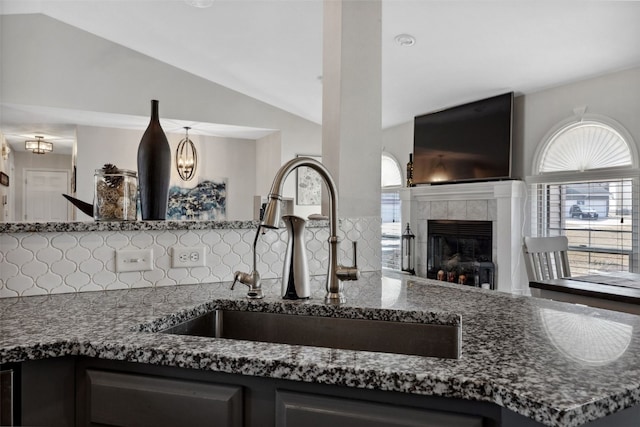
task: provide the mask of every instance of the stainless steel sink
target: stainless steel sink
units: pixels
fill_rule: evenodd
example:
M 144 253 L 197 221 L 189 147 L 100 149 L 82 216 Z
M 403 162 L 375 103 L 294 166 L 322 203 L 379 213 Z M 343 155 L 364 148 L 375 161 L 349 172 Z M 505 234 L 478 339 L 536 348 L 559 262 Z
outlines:
M 314 346 L 343 349 L 381 352 L 447 358 L 460 358 L 461 330 L 460 326 L 377 320 L 342 318 L 217 309 L 162 331 L 164 333 L 245 340 L 285 344 Z

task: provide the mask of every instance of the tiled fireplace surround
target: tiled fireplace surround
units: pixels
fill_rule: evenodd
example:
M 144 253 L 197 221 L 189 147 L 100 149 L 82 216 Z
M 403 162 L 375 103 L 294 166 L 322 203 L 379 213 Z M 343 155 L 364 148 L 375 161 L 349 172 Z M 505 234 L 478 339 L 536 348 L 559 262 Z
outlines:
M 410 212 L 403 211 L 403 216 L 409 215 L 416 239 L 416 274 L 426 278 L 427 262 L 428 220 L 466 220 L 491 221 L 493 225 L 492 250 L 495 267 L 496 289 L 507 292 L 521 294 L 528 294 L 527 280 L 522 255 L 522 236 L 525 204 L 526 187 L 523 181 L 509 181 L 487 182 L 421 186 L 403 190 L 401 197 L 403 202 L 410 206 Z

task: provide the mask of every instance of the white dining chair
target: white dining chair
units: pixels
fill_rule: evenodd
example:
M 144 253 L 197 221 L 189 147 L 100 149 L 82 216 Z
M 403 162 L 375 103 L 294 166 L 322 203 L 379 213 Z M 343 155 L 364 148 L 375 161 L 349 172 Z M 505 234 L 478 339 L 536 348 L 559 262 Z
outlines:
M 524 246 L 525 264 L 529 281 L 540 280 L 544 280 L 569 277 L 571 276 L 567 251 L 568 251 L 568 239 L 564 236 L 556 236 L 552 237 L 524 237 Z

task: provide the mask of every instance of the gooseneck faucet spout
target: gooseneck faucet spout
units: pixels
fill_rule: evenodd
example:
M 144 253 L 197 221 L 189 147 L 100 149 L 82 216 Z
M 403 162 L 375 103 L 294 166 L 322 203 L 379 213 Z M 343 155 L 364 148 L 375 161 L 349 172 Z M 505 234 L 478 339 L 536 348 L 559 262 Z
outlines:
M 316 171 L 323 179 L 328 190 L 330 202 L 329 229 L 330 227 L 328 266 L 326 286 L 327 293 L 325 299 L 325 303 L 344 303 L 346 300 L 343 293 L 341 281 L 358 279 L 360 274 L 356 264 L 356 246 L 354 241 L 354 266 L 343 266 L 338 264 L 339 239 L 337 234 L 338 224 L 338 198 L 336 185 L 327 168 L 321 163 L 312 158 L 304 157 L 298 157 L 284 164 L 277 172 L 273 182 L 261 225 L 264 227 L 276 229 L 280 227 L 282 192 L 285 179 L 294 170 L 302 166 L 308 167 Z

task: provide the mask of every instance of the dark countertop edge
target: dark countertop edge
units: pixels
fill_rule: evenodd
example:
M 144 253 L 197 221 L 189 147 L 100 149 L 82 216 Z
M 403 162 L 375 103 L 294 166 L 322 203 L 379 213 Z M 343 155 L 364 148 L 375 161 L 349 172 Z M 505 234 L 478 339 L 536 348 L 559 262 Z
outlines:
M 103 231 L 154 231 L 177 230 L 203 230 L 226 229 L 256 229 L 260 221 L 255 220 L 205 221 L 186 220 L 184 221 L 87 221 L 59 222 L 18 222 L 0 223 L 0 233 L 50 232 L 80 232 Z M 324 227 L 328 225 L 328 221 L 308 220 L 307 227 L 313 228 Z
M 163 351 L 160 359 L 157 347 L 146 345 L 128 344 L 132 347 L 125 358 L 115 356 L 113 344 L 95 343 L 86 340 L 72 339 L 38 344 L 30 348 L 38 353 L 25 357 L 24 346 L 13 349 L 17 354 L 15 358 L 10 357 L 12 350 L 0 352 L 0 358 L 6 363 L 15 363 L 59 357 L 84 357 L 205 371 L 328 385 L 339 385 L 357 389 L 365 389 L 417 395 L 459 399 L 491 403 L 552 427 L 577 427 L 585 423 L 603 418 L 593 415 L 602 409 L 598 405 L 599 401 L 590 401 L 578 407 L 574 406 L 561 409 L 551 406 L 541 406 L 541 402 L 533 401 L 496 386 L 489 381 L 486 385 L 492 393 L 472 399 L 465 396 L 461 387 L 465 382 L 463 378 L 449 378 L 445 384 L 437 378 L 431 378 L 446 386 L 446 390 L 441 388 L 436 392 L 436 387 L 416 388 L 414 383 L 409 387 L 403 387 L 404 381 L 398 381 L 398 374 L 366 368 L 343 368 L 331 370 L 320 366 L 313 368 L 320 371 L 314 374 L 299 375 L 298 364 L 272 360 L 262 360 L 239 355 L 235 357 L 223 356 L 206 352 L 206 366 L 189 366 L 184 360 L 198 360 L 201 352 L 193 350 L 180 352 L 179 356 L 175 353 Z M 342 376 L 346 373 L 366 378 L 367 383 L 350 380 L 348 384 L 335 380 L 335 376 Z M 608 400 L 623 401 L 632 397 L 628 392 L 605 397 Z M 608 405 L 610 415 L 633 406 L 618 405 L 614 408 Z M 524 412 L 521 406 L 529 406 L 536 409 L 534 414 Z M 502 389 L 508 396 L 495 396 L 496 389 Z M 636 392 L 632 401 L 636 404 L 640 403 L 640 394 Z M 153 357 L 148 358 L 137 356 L 145 353 L 147 349 Z M 274 364 L 278 364 L 277 369 L 265 369 Z M 261 364 L 263 369 L 256 369 L 256 363 Z M 372 378 L 379 377 L 375 383 L 371 383 Z M 545 424 L 545 420 L 551 420 L 553 424 Z M 478 385 L 472 387 L 477 394 Z M 225 367 L 225 362 L 231 362 Z
M 529 287 L 534 288 L 578 295 L 634 304 L 640 304 L 640 289 L 611 285 L 600 284 L 568 279 L 554 279 L 543 282 L 539 282 L 533 281 L 529 282 Z

